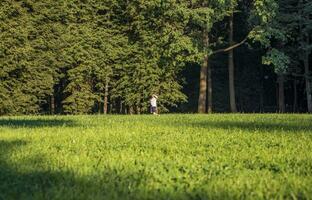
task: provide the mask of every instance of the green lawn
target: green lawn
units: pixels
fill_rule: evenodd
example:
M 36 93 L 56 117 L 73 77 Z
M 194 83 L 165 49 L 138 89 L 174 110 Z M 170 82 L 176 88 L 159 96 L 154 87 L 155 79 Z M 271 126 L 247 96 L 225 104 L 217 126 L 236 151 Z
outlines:
M 173 115 L 151 116 L 68 116 L 46 117 L 0 117 L 0 199 L 104 199 L 252 199 L 312 199 L 312 115 L 225 115 Z

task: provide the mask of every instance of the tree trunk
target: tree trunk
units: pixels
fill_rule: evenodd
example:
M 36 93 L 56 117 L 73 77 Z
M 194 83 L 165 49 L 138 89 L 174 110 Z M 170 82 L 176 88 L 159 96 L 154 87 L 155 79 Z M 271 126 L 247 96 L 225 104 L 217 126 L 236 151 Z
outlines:
M 50 97 L 50 113 L 51 115 L 55 114 L 55 98 L 53 93 Z
M 284 98 L 285 100 L 284 93 L 284 75 L 280 73 L 279 75 L 278 73 L 278 81 L 277 79 L 278 85 L 278 103 L 279 111 L 280 113 L 284 113 L 285 111 L 285 103 L 283 102 L 285 102 Z
M 264 96 L 263 92 L 264 94 L 263 83 L 261 83 L 261 87 L 259 97 L 260 97 L 259 102 L 259 109 L 260 113 L 263 113 L 264 111 Z
M 259 109 L 260 113 L 263 113 L 264 111 L 264 82 L 265 78 L 263 74 L 263 67 L 259 68 L 261 69 L 260 82 L 260 84 L 261 88 L 260 86 L 259 102 Z
M 113 104 L 112 103 L 109 104 L 109 107 L 110 107 L 109 112 L 111 114 L 113 113 Z M 111 102 L 111 101 L 110 101 Z
M 307 53 L 305 53 L 304 61 L 305 75 L 306 92 L 307 98 L 307 104 L 308 112 L 311 113 L 312 113 L 312 98 L 311 83 L 310 78 L 309 61 L 309 54 Z
M 311 83 L 310 79 L 309 58 L 310 51 L 306 51 L 305 53 L 304 51 L 304 56 L 303 60 L 305 72 L 305 82 L 306 86 L 307 104 L 308 112 L 311 113 L 312 113 L 312 98 Z M 304 16 L 303 10 L 301 9 L 299 13 L 298 13 L 301 17 L 299 30 L 301 34 L 301 42 L 305 43 L 305 45 L 310 45 L 310 35 L 306 32 L 303 31 L 303 27 L 305 26 L 303 20 L 308 20 L 309 18 L 309 16 Z M 304 1 L 302 0 L 299 1 L 299 6 L 302 7 L 304 6 Z
M 99 96 L 98 107 L 98 114 L 101 114 L 102 112 L 102 95 Z
M 209 64 L 209 60 L 207 60 L 207 72 L 208 86 L 207 84 L 208 90 L 208 109 L 207 107 L 208 113 L 212 113 L 213 109 L 212 111 L 212 70 L 210 65 Z
M 234 51 L 233 49 L 229 51 L 228 60 L 229 81 L 229 86 L 230 102 L 230 106 L 231 112 L 236 113 L 237 111 L 236 103 L 235 98 L 235 92 L 234 73 Z M 233 13 L 232 13 L 229 19 L 229 42 L 230 46 L 233 45 Z
M 119 113 L 119 114 L 123 114 L 123 105 L 122 101 L 120 101 L 120 105 L 119 110 L 120 108 Z
M 105 81 L 105 87 L 104 96 L 104 100 L 103 111 L 105 115 L 108 113 L 108 96 L 109 82 L 109 78 L 107 77 Z
M 208 59 L 208 55 L 206 54 L 204 58 L 203 63 L 201 67 L 200 74 L 200 81 L 199 90 L 198 109 L 198 113 L 206 113 L 207 95 L 207 85 Z M 206 49 L 208 48 L 209 40 L 208 35 L 205 31 L 204 34 L 203 38 L 204 42 L 204 45 Z
M 298 98 L 297 85 L 297 81 L 298 80 L 294 79 L 293 86 L 293 90 L 294 94 L 292 95 L 294 95 L 293 104 L 293 111 L 294 113 L 297 112 L 298 108 Z
M 136 108 L 136 112 L 139 116 L 141 114 L 141 110 L 140 106 L 137 105 Z
M 206 113 L 206 106 L 207 98 L 206 100 L 207 94 L 207 73 L 208 59 L 208 55 L 204 57 L 204 62 L 201 67 L 200 74 L 200 87 L 198 105 L 198 112 L 201 113 Z
M 132 115 L 134 114 L 134 111 L 133 106 L 129 106 L 129 114 Z

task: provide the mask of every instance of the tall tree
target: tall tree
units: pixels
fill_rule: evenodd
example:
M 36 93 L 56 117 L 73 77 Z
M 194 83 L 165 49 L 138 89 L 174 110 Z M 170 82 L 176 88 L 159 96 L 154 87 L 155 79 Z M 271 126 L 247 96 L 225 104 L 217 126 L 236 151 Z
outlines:
M 160 110 L 165 111 L 186 100 L 186 96 L 182 92 L 183 78 L 180 73 L 188 65 L 194 66 L 201 65 L 199 87 L 198 112 L 212 112 L 212 80 L 216 81 L 213 87 L 218 89 L 228 77 L 231 111 L 236 112 L 235 91 L 235 67 L 241 69 L 240 61 L 250 59 L 236 53 L 234 67 L 234 49 L 245 43 L 248 38 L 254 42 L 259 41 L 267 53 L 263 60 L 265 64 L 273 65 L 278 78 L 280 99 L 280 110 L 284 111 L 284 103 L 287 99 L 283 89 L 290 79 L 296 79 L 298 84 L 305 84 L 307 106 L 310 110 L 311 77 L 309 57 L 311 53 L 311 20 L 309 14 L 312 4 L 306 0 L 292 0 L 278 1 L 278 7 L 275 0 L 220 0 L 206 1 L 200 0 L 190 1 L 186 0 L 178 1 L 142 1 L 138 0 L 128 1 L 113 0 L 101 1 L 87 1 L 73 0 L 65 1 L 5 0 L 0 2 L 0 114 L 10 114 L 65 113 L 72 114 L 117 112 L 128 113 L 140 113 L 148 111 L 148 97 L 154 93 L 160 94 Z M 228 76 L 218 72 L 224 69 L 214 66 L 222 66 L 228 64 Z M 228 53 L 228 59 L 219 59 L 219 56 L 211 57 L 221 52 Z M 242 24 L 249 24 L 248 30 L 234 29 L 233 23 L 236 27 Z M 304 91 L 300 86 L 296 91 L 300 97 Z M 245 18 L 239 19 L 237 12 L 244 13 Z M 227 99 L 227 95 L 219 95 L 217 89 L 214 93 Z M 260 53 L 251 52 L 253 56 L 258 57 Z M 238 35 L 247 35 L 240 41 Z M 238 99 L 242 105 L 241 92 Z M 249 71 L 257 73 L 255 68 Z M 244 85 L 249 85 L 247 79 Z M 246 95 L 252 94 L 246 90 Z M 212 77 L 213 73 L 219 77 Z
M 186 4 L 185 12 L 188 13 L 189 17 L 188 29 L 186 34 L 190 36 L 194 42 L 194 46 L 197 48 L 196 52 L 195 61 L 201 65 L 200 76 L 199 88 L 198 111 L 200 113 L 212 112 L 212 86 L 211 67 L 209 63 L 209 58 L 212 53 L 212 48 L 216 43 L 214 40 L 213 43 L 210 39 L 211 31 L 214 24 L 223 20 L 227 13 L 228 7 L 226 2 L 217 0 L 208 2 L 206 1 L 198 0 L 196 1 L 191 1 Z
M 265 63 L 273 65 L 278 76 L 277 80 L 279 87 L 278 97 L 279 111 L 284 112 L 285 111 L 284 98 L 284 83 L 286 75 L 292 73 L 294 76 L 296 84 L 296 77 L 302 76 L 298 74 L 298 67 L 300 67 L 300 60 L 302 60 L 306 89 L 308 112 L 312 105 L 311 101 L 312 101 L 310 93 L 311 89 L 309 63 L 309 56 L 311 52 L 311 48 L 309 42 L 310 37 L 309 32 L 311 32 L 311 20 L 308 13 L 312 10 L 311 3 L 301 0 L 288 0 L 279 2 L 279 11 L 277 14 L 275 22 L 272 27 L 279 30 L 277 34 L 273 34 L 274 41 L 269 46 L 273 47 L 264 59 Z M 297 94 L 296 85 L 294 85 L 294 96 L 295 94 L 294 104 L 296 104 L 296 96 Z
M 236 102 L 235 97 L 235 93 L 234 70 L 234 51 L 233 49 L 229 51 L 228 59 L 229 59 L 228 63 L 229 79 L 229 84 L 230 102 L 230 108 L 233 113 L 237 112 Z M 231 13 L 230 17 L 229 15 L 229 44 L 232 45 L 233 45 L 233 35 L 234 31 L 233 26 L 234 17 L 234 13 Z
M 57 37 L 58 31 L 57 25 L 51 25 L 47 19 L 43 17 L 44 11 L 39 3 L 15 1 L 1 1 L 0 16 L 1 20 L 0 25 L 2 29 L 0 36 L 0 42 L 1 50 L 0 54 L 1 72 L 1 87 L 3 91 L 1 93 L 1 103 L 0 107 L 1 113 L 23 114 L 32 113 L 37 113 L 41 112 L 42 106 L 47 103 L 48 99 L 53 93 L 53 86 L 55 82 L 57 74 L 57 69 L 56 65 L 57 61 L 54 56 L 55 54 L 52 49 L 56 47 L 54 38 Z M 47 23 L 37 23 L 44 21 Z
M 312 8 L 312 3 L 309 1 L 303 0 L 299 0 L 298 8 L 299 24 L 299 28 L 300 32 L 299 39 L 300 48 L 302 51 L 302 57 L 304 68 L 305 79 L 306 89 L 307 106 L 309 114 L 310 113 L 312 113 L 312 94 L 311 75 L 309 57 L 311 53 L 312 46 L 311 44 L 312 22 L 311 14 Z
M 269 43 L 268 35 L 276 33 L 275 29 L 270 27 L 270 24 L 274 18 L 277 7 L 277 3 L 273 0 L 259 0 L 255 1 L 251 4 L 250 13 L 250 26 L 252 27 L 246 38 L 239 42 L 234 44 L 232 39 L 233 35 L 233 30 L 231 24 L 233 23 L 232 18 L 234 12 L 239 1 L 235 1 L 225 2 L 221 1 L 217 1 L 213 3 L 208 4 L 209 8 L 206 12 L 206 18 L 202 18 L 207 25 L 208 21 L 209 23 L 208 29 L 204 29 L 208 34 L 211 29 L 215 23 L 224 21 L 225 17 L 230 17 L 230 25 L 229 42 L 228 47 L 215 50 L 211 47 L 218 45 L 218 40 L 213 42 L 209 41 L 210 48 L 208 48 L 208 57 L 203 60 L 205 61 L 209 60 L 209 56 L 219 53 L 224 52 L 229 52 L 229 78 L 230 96 L 231 110 L 235 112 L 236 111 L 234 79 L 234 71 L 233 50 L 246 42 L 248 38 L 249 38 L 255 41 L 259 41 L 262 43 Z M 200 80 L 200 90 L 199 99 L 198 112 L 201 113 L 208 111 L 208 113 L 212 113 L 212 89 L 211 66 L 204 61 L 201 69 Z M 208 105 L 206 109 L 206 102 L 204 102 L 205 96 L 208 96 Z M 206 90 L 205 88 L 207 84 L 204 83 L 208 81 L 208 89 Z M 213 13 L 214 15 L 209 18 L 209 13 Z M 204 46 L 207 42 L 203 42 Z M 203 74 L 207 72 L 207 75 Z M 207 70 L 205 68 L 207 65 Z

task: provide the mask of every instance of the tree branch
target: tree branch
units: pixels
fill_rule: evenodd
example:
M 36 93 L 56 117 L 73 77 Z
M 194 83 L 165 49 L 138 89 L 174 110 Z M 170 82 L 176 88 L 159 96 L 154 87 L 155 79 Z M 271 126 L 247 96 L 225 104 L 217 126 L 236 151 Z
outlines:
M 217 50 L 212 53 L 211 55 L 224 52 L 227 52 L 231 50 L 240 46 L 246 42 L 248 38 L 248 35 L 245 39 L 238 43 L 226 48 Z

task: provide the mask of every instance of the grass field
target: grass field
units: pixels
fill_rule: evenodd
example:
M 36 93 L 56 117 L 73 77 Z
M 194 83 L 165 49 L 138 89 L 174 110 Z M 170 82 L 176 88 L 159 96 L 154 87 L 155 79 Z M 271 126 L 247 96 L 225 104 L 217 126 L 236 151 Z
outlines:
M 218 115 L 173 115 L 151 116 L 68 116 L 46 117 L 0 117 L 0 199 L 116 199 L 306 199 L 312 199 L 312 115 Z

